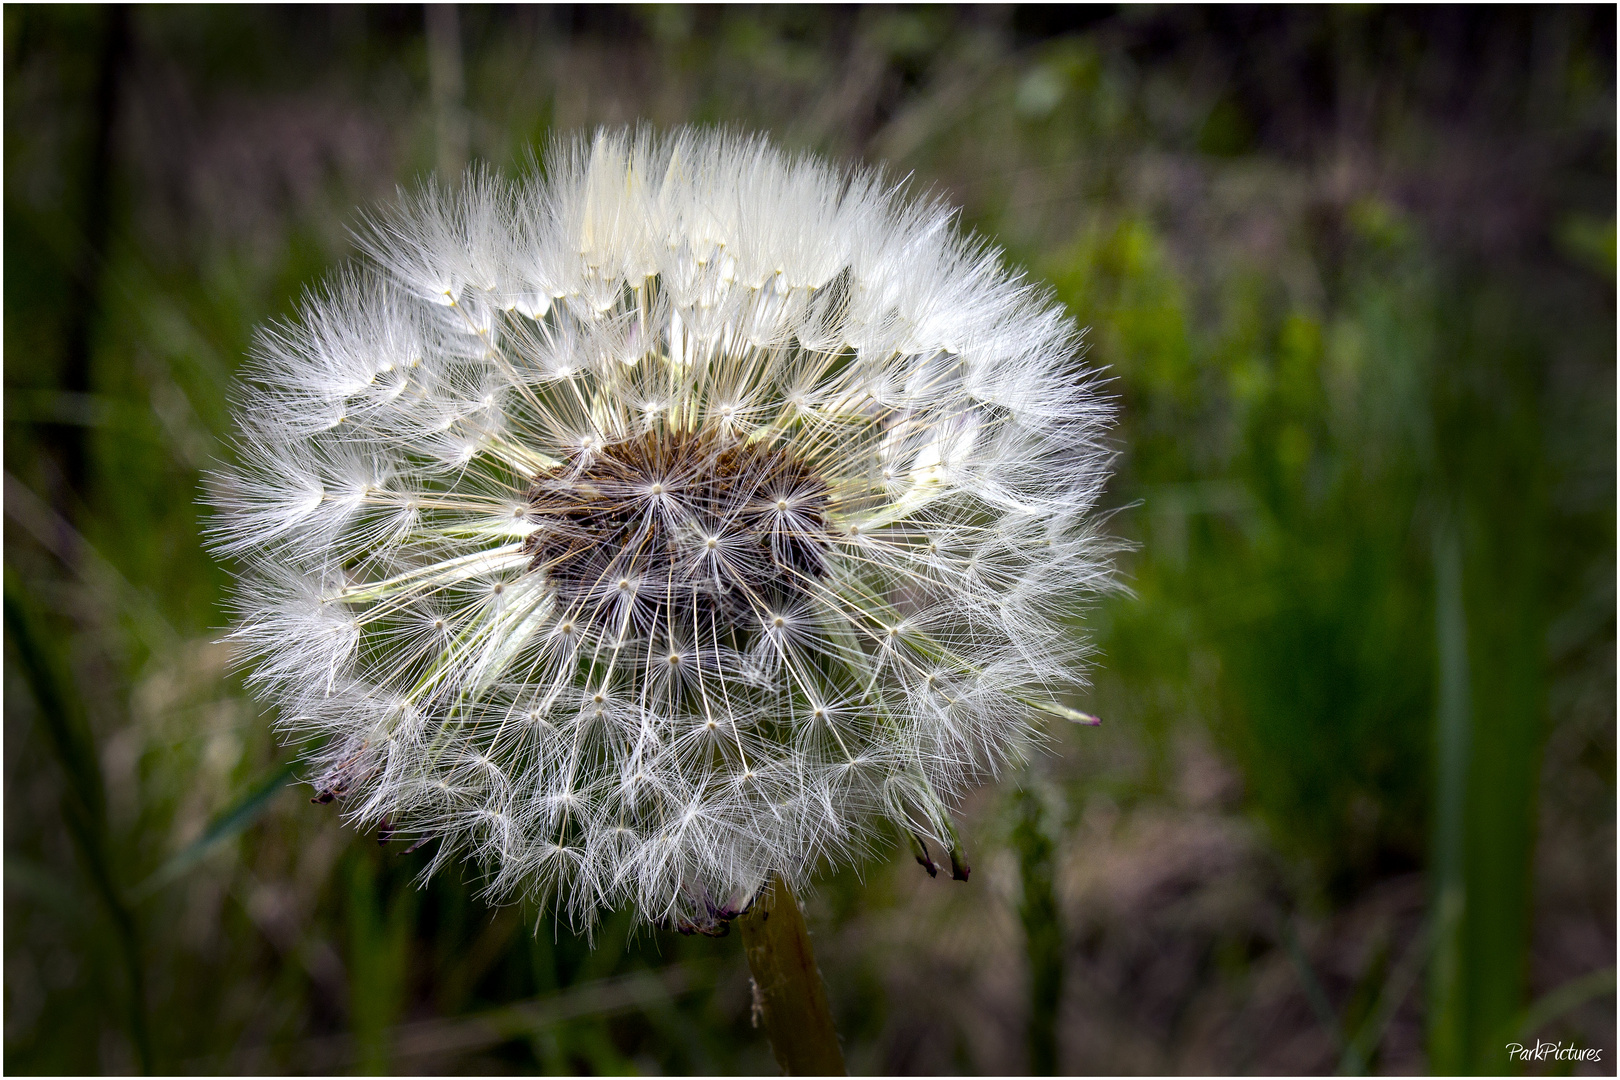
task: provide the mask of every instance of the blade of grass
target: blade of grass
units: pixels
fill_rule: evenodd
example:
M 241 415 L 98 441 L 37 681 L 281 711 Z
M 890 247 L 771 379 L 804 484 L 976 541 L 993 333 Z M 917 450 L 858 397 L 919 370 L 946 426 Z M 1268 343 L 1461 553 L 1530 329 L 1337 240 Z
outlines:
M 1470 429 L 1457 448 L 1466 456 L 1463 476 L 1464 514 L 1459 521 L 1464 566 L 1462 585 L 1467 599 L 1469 667 L 1473 736 L 1466 801 L 1464 939 L 1469 1070 L 1493 1075 L 1510 1069 L 1506 1047 L 1496 1036 L 1524 1008 L 1527 996 L 1537 787 L 1545 725 L 1546 618 L 1542 593 L 1548 479 L 1534 359 L 1513 344 L 1512 330 L 1482 298 L 1463 313 L 1459 330 L 1467 351 L 1469 395 L 1463 400 Z
M 1286 952 L 1297 973 L 1313 1011 L 1322 1025 L 1332 1035 L 1335 1050 L 1342 1053 L 1346 1045 L 1346 1039 L 1339 1019 L 1298 940 L 1289 918 L 1283 917 L 1280 926 L 1280 936 Z
M 8 567 L 3 602 L 6 633 L 35 702 L 52 751 L 67 780 L 62 813 L 83 864 L 119 942 L 129 989 L 128 1031 L 143 1072 L 152 1073 L 154 1064 L 146 1017 L 144 960 L 135 921 L 116 881 L 109 855 L 104 785 L 83 720 L 82 704 L 65 689 L 72 684 L 58 675 L 53 658 L 46 652 L 33 630 L 33 620 L 23 586 Z
M 1433 553 L 1435 585 L 1436 637 L 1439 687 L 1436 720 L 1436 788 L 1430 875 L 1434 947 L 1429 981 L 1428 1046 L 1430 1071 L 1440 1074 L 1459 1074 L 1465 1065 L 1466 1013 L 1463 991 L 1463 916 L 1466 898 L 1464 872 L 1464 814 L 1472 731 L 1469 695 L 1467 632 L 1463 594 L 1461 544 L 1449 519 L 1437 527 Z
M 236 802 L 217 815 L 198 838 L 174 855 L 132 890 L 131 897 L 137 902 L 148 898 L 184 874 L 220 843 L 239 834 L 254 822 L 277 794 L 286 787 L 295 772 L 296 762 L 288 762 L 278 768 Z
M 716 966 L 713 962 L 671 964 L 663 968 L 584 982 L 562 991 L 466 1015 L 408 1022 L 388 1029 L 386 1039 L 396 1064 L 436 1062 L 458 1055 L 474 1053 L 550 1030 L 566 1022 L 608 1017 L 635 1010 L 653 1008 L 709 985 Z M 335 1071 L 355 1064 L 363 1053 L 353 1033 L 307 1039 L 295 1047 L 289 1059 L 312 1072 Z M 208 1072 L 217 1069 L 219 1063 L 200 1059 L 189 1063 L 190 1071 Z M 271 1060 L 269 1048 L 241 1055 L 244 1062 Z
M 350 1006 L 351 1025 L 358 1054 L 357 1072 L 381 1076 L 391 1071 L 395 1042 L 392 1031 L 404 1006 L 415 890 L 408 887 L 390 890 L 377 867 L 375 851 L 356 853 L 351 863 L 348 901 Z
M 1371 1064 L 1393 1017 L 1417 983 L 1430 956 L 1434 939 L 1429 927 L 1425 924 L 1387 977 L 1378 997 L 1366 1019 L 1349 1041 L 1340 1060 L 1338 1071 L 1344 1075 L 1364 1075 Z
M 1437 1072 L 1504 1072 L 1510 1064 L 1499 1033 L 1524 1008 L 1527 980 L 1537 782 L 1545 728 L 1546 638 L 1545 590 L 1549 479 L 1541 406 L 1544 371 L 1517 324 L 1506 317 L 1507 299 L 1465 278 L 1449 291 L 1438 321 L 1446 354 L 1438 369 L 1433 410 L 1437 474 L 1444 500 L 1434 542 L 1438 661 L 1437 784 L 1431 873 L 1437 946 L 1431 970 L 1430 1067 Z
M 1500 1041 L 1506 1043 L 1511 1041 L 1527 1039 L 1558 1018 L 1596 998 L 1614 994 L 1616 990 L 1616 971 L 1614 967 L 1607 967 L 1584 975 L 1565 983 L 1546 994 L 1521 1012 L 1503 1031 Z
M 151 597 L 128 581 L 70 522 L 8 471 L 3 478 L 5 515 L 22 528 L 97 595 L 114 598 L 113 607 L 127 618 L 144 645 L 154 653 L 172 650 L 180 642 L 180 636 Z
M 58 913 L 78 917 L 82 914 L 82 899 L 69 883 L 44 865 L 12 853 L 4 855 L 4 879 L 6 888 L 32 895 L 36 900 L 52 906 Z

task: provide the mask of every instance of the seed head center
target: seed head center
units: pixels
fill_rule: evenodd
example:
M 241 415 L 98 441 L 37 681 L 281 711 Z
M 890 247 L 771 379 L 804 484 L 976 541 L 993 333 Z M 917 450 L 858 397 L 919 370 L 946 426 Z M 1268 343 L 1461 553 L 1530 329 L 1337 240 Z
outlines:
M 607 595 L 626 597 L 640 634 L 655 635 L 668 626 L 706 625 L 747 627 L 761 600 L 778 610 L 804 597 L 827 572 L 829 488 L 816 469 L 789 446 L 762 440 L 750 444 L 714 433 L 675 433 L 661 430 L 606 446 L 533 478 L 523 516 L 535 526 L 525 543 L 531 570 L 542 573 L 562 604 L 581 612 L 586 626 L 600 620 Z M 775 513 L 792 505 L 795 513 L 787 519 Z M 711 557 L 723 544 L 728 552 L 723 560 Z

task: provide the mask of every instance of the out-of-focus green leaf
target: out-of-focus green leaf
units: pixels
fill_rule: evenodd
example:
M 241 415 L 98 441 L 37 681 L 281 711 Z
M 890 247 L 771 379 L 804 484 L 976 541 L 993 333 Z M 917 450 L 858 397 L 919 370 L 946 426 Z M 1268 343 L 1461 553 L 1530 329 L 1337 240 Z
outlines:
M 1616 969 L 1611 966 L 1574 979 L 1548 992 L 1530 1005 L 1505 1028 L 1501 1041 L 1506 1042 L 1529 1038 L 1567 1013 L 1589 1002 L 1616 992 Z
M 218 844 L 239 834 L 254 822 L 273 798 L 286 786 L 296 770 L 296 762 L 288 762 L 273 772 L 213 819 L 198 838 L 176 853 L 132 891 L 132 896 L 138 900 L 147 898 L 178 878 L 203 858 Z
M 1588 215 L 1570 214 L 1560 221 L 1554 236 L 1560 248 L 1567 256 L 1613 283 L 1616 278 L 1616 220 L 1613 216 L 1604 219 Z
M 63 816 L 89 876 L 119 942 L 127 980 L 128 1028 L 143 1072 L 154 1071 L 153 1050 L 148 1032 L 145 963 L 138 930 L 118 883 L 107 839 L 106 794 L 78 698 L 69 692 L 70 683 L 59 676 L 54 660 L 45 650 L 34 629 L 34 621 L 22 585 L 8 565 L 5 576 L 4 617 L 7 638 L 19 660 L 59 764 L 68 781 Z

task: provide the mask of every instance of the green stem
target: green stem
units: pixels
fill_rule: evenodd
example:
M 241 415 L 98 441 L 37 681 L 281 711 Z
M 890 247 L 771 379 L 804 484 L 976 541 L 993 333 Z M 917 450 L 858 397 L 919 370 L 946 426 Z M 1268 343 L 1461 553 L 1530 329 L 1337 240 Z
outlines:
M 1030 1074 L 1040 1076 L 1057 1075 L 1057 1015 L 1062 993 L 1064 969 L 1063 927 L 1055 892 L 1055 848 L 1045 829 L 1040 799 L 1026 787 L 1016 794 L 1017 819 L 1013 831 L 1013 844 L 1018 854 L 1022 893 L 1019 914 L 1025 932 L 1030 978 L 1030 1010 L 1027 1034 Z
M 803 914 L 787 882 L 777 874 L 747 912 L 738 919 L 753 981 L 756 1016 L 763 1020 L 776 1060 L 786 1075 L 847 1075 L 823 982 L 816 966 Z

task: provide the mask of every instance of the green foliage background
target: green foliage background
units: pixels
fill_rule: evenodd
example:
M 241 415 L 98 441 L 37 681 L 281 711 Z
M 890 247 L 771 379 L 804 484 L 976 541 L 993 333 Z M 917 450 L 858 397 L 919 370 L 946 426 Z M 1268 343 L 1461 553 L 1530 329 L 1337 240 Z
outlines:
M 1129 590 L 1077 615 L 1100 649 L 1090 710 L 1105 727 L 1054 732 L 1053 752 L 979 795 L 964 812 L 977 870 L 970 886 L 928 885 L 900 848 L 827 880 L 809 908 L 852 1067 L 864 1071 L 1498 1071 L 1510 1036 L 1564 1038 L 1614 1054 L 1615 42 L 1613 9 L 489 8 L 62 8 L 9 5 L 5 13 L 5 1048 L 8 1071 L 768 1071 L 737 944 L 604 925 L 592 948 L 532 909 L 492 910 L 453 875 L 413 887 L 422 858 L 347 831 L 331 808 L 310 806 L 216 641 L 228 573 L 200 548 L 199 472 L 227 450 L 229 384 L 254 331 L 352 253 L 348 226 L 397 185 L 474 158 L 521 170 L 546 138 L 603 123 L 722 123 L 766 130 L 788 147 L 877 162 L 946 197 L 1074 312 L 1121 408 L 1118 473 L 1107 500 Z M 1178 854 L 1201 829 L 1242 853 L 1239 871 Z M 1134 874 L 1170 884 L 1120 908 Z

